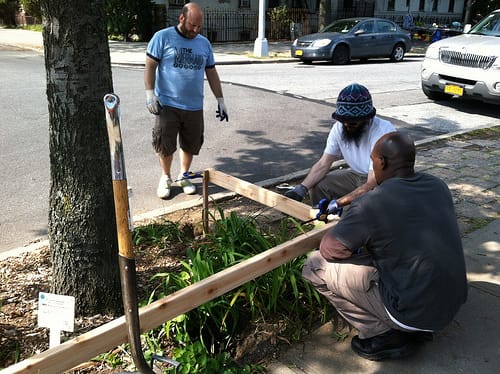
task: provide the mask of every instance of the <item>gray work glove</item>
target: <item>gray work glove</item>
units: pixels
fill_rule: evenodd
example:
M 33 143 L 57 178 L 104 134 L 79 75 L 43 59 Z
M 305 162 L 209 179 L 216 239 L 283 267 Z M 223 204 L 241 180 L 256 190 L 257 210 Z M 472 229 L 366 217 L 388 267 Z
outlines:
M 218 99 L 217 97 L 218 106 L 216 112 L 216 118 L 219 118 L 221 122 L 222 121 L 225 119 L 227 123 L 228 119 L 228 113 L 227 108 L 225 104 L 224 99 L 223 97 L 219 97 Z
M 295 186 L 292 190 L 286 192 L 285 195 L 287 197 L 300 202 L 304 199 L 308 191 L 307 187 L 301 184 Z
M 154 90 L 146 90 L 146 105 L 150 113 L 157 115 L 159 112 L 161 105 L 158 97 L 154 94 Z

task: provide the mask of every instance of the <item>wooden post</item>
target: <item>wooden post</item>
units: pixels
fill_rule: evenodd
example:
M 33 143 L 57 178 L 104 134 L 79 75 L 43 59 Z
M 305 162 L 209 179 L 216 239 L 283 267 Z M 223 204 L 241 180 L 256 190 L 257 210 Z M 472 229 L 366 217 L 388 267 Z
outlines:
M 204 170 L 203 173 L 202 183 L 203 187 L 203 204 L 202 219 L 204 236 L 208 233 L 209 227 L 208 217 L 209 217 L 209 197 L 208 193 L 209 187 L 209 172 L 206 170 Z

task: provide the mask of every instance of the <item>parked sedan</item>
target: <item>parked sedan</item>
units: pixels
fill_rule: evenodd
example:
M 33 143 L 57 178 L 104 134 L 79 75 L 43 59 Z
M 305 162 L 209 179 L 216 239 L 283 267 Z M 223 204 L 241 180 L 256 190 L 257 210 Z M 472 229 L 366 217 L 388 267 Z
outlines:
M 410 33 L 402 29 L 395 23 L 386 19 L 361 17 L 337 20 L 316 33 L 302 36 L 295 40 L 291 48 L 291 56 L 298 58 L 305 63 L 309 63 L 313 61 L 330 60 L 335 64 L 348 64 L 351 59 L 358 59 L 365 60 L 369 58 L 387 57 L 396 62 L 402 61 L 406 52 L 411 49 L 411 37 Z

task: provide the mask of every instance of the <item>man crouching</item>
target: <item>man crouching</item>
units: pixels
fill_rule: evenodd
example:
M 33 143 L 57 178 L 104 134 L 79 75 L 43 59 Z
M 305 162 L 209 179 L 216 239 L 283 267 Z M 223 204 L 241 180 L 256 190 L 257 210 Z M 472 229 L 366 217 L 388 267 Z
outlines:
M 438 178 L 424 173 L 414 173 L 415 147 L 409 136 L 398 132 L 391 132 L 381 137 L 376 143 L 371 155 L 377 187 L 356 199 L 337 225 L 323 237 L 319 250 L 309 254 L 303 269 L 303 277 L 328 299 L 342 316 L 359 331 L 359 335 L 352 338 L 351 347 L 359 356 L 372 360 L 402 357 L 412 353 L 419 342 L 432 339 L 432 333 L 442 329 L 450 323 L 467 297 L 467 285 L 464 255 L 451 194 L 446 184 Z

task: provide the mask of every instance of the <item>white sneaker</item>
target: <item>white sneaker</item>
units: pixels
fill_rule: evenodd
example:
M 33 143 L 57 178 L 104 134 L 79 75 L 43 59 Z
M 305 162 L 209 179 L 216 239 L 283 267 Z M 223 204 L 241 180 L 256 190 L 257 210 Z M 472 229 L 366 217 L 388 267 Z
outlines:
M 168 175 L 162 175 L 159 182 L 157 190 L 157 196 L 162 199 L 165 199 L 169 197 L 171 193 L 171 186 L 173 182 L 172 181 Z
M 191 183 L 190 179 L 184 177 L 182 173 L 178 176 L 179 186 L 182 187 L 184 193 L 189 195 L 192 194 L 196 193 L 196 186 L 195 186 Z

